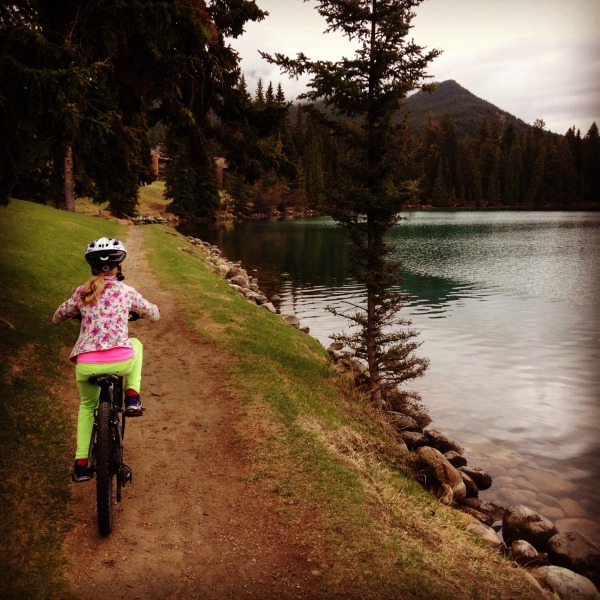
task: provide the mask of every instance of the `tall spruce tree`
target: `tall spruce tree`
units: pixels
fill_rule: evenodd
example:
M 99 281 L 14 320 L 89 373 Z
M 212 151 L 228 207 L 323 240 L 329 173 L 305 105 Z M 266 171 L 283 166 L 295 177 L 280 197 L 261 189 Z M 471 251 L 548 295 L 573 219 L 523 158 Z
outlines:
M 409 38 L 415 8 L 422 0 L 319 0 L 316 9 L 327 22 L 326 32 L 340 32 L 357 46 L 354 56 L 336 61 L 311 60 L 302 52 L 294 60 L 281 54 L 262 55 L 294 77 L 309 73 L 311 77 L 304 98 L 312 101 L 323 100 L 337 118 L 331 125 L 344 141 L 336 174 L 338 192 L 330 205 L 331 216 L 348 232 L 353 274 L 366 287 L 367 308 L 345 314 L 357 329 L 355 335 L 341 336 L 368 364 L 370 397 L 375 406 L 384 407 L 386 390 L 423 374 L 429 362 L 413 355 L 418 345 L 413 339 L 418 333 L 406 328 L 410 323 L 396 316 L 405 297 L 395 289 L 399 282 L 398 264 L 392 260 L 393 247 L 386 241 L 386 234 L 396 222 L 404 201 L 414 194 L 416 182 L 397 177 L 396 168 L 401 124 L 394 118 L 408 93 L 420 86 L 426 76 L 427 65 L 440 53 L 437 49 L 428 51 Z

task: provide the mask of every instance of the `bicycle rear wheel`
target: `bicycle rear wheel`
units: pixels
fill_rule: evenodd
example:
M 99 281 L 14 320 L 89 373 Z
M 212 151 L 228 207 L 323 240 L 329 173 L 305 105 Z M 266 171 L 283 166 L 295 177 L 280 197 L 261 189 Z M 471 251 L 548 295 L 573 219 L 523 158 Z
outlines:
M 96 452 L 96 472 L 97 480 L 96 484 L 98 525 L 100 535 L 105 536 L 111 534 L 113 522 L 113 480 L 115 473 L 113 466 L 113 453 L 114 435 L 111 423 L 111 402 L 104 401 L 99 404 L 97 415 Z

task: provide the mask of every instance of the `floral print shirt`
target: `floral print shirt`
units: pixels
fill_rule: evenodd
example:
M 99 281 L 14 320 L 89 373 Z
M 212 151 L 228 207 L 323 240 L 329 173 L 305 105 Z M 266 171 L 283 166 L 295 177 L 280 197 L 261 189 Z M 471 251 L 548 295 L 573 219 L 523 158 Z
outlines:
M 146 317 L 153 321 L 157 321 L 160 316 L 159 309 L 153 304 L 146 300 L 134 288 L 119 281 L 113 276 L 106 276 L 105 281 L 105 286 L 98 301 L 85 305 L 81 299 L 82 286 L 77 287 L 72 296 L 57 308 L 51 321 L 56 324 L 81 315 L 81 325 L 79 337 L 70 355 L 70 359 L 75 362 L 78 355 L 85 352 L 91 352 L 119 347 L 133 348 L 129 340 L 128 325 L 128 316 L 130 311 L 136 311 L 141 317 Z

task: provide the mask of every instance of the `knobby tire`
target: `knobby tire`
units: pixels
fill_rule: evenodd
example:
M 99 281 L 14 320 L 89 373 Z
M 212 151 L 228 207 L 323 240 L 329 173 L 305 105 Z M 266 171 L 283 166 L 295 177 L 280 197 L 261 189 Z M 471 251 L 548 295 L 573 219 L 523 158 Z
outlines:
M 114 472 L 112 463 L 113 447 L 113 431 L 111 425 L 111 403 L 106 401 L 100 403 L 97 415 L 97 438 L 96 442 L 97 478 L 96 486 L 97 500 L 98 530 L 101 536 L 106 536 L 111 533 L 113 521 L 113 478 Z

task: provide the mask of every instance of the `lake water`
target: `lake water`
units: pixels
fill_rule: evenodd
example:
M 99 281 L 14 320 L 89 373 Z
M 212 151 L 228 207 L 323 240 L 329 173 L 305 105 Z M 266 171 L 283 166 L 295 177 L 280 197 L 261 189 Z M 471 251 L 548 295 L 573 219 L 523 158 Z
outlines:
M 495 484 L 480 497 L 506 505 L 516 502 L 527 504 L 555 522 L 561 531 L 575 529 L 600 542 L 600 324 L 600 284 L 598 267 L 600 255 L 600 214 L 563 212 L 409 212 L 391 234 L 403 263 L 404 289 L 410 297 L 403 314 L 420 333 L 420 354 L 430 359 L 431 365 L 425 376 L 408 386 L 421 394 L 433 420 L 432 426 L 462 442 L 469 464 L 489 470 Z M 294 313 L 326 347 L 331 333 L 345 330 L 348 323 L 325 310 L 329 304 L 342 309 L 347 301 L 362 303 L 362 290 L 349 274 L 344 234 L 329 218 L 271 222 L 261 221 L 209 226 L 183 231 L 218 245 L 229 260 L 241 260 L 244 267 L 259 279 L 259 286 L 268 295 L 279 294 L 282 313 Z

